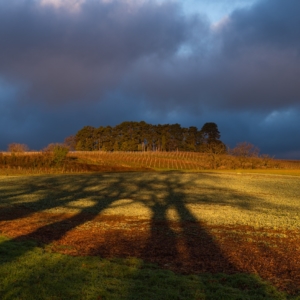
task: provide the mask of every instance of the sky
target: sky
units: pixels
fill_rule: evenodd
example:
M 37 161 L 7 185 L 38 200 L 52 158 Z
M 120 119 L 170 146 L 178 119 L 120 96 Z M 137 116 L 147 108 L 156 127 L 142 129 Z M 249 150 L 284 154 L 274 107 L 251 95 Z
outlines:
M 32 149 L 39 150 L 54 142 L 62 142 L 65 137 L 74 134 L 84 126 L 114 126 L 124 121 L 143 121 L 153 124 L 179 123 L 184 127 L 195 126 L 199 129 L 207 122 L 214 122 L 218 125 L 222 141 L 231 148 L 240 142 L 246 141 L 260 148 L 261 153 L 279 158 L 300 159 L 300 0 L 262 0 L 188 0 L 182 1 L 156 0 L 0 0 L 0 150 L 6 150 L 9 143 L 25 143 Z

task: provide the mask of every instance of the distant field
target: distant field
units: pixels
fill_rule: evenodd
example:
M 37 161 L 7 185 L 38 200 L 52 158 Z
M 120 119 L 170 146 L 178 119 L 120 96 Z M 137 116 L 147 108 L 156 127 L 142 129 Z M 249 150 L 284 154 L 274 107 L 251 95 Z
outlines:
M 151 168 L 157 170 L 190 170 L 221 169 L 219 170 L 228 169 L 281 169 L 300 170 L 300 161 L 296 160 L 277 160 L 267 156 L 257 157 L 236 157 L 228 155 L 214 155 L 209 153 L 189 152 L 162 152 L 158 151 L 150 152 L 122 152 L 82 151 L 70 152 L 69 156 L 86 162 L 86 161 L 100 165 L 115 165 L 131 167 L 138 167 Z
M 14 154 L 10 153 L 0 153 L 0 175 L 16 175 L 72 173 L 131 171 L 170 171 L 199 172 L 213 170 L 223 171 L 230 170 L 249 170 L 249 172 L 278 174 L 295 175 L 300 175 L 300 161 L 278 160 L 266 156 L 256 157 L 239 157 L 228 155 L 215 155 L 211 153 L 181 152 L 121 152 L 85 151 L 69 152 L 66 158 L 58 164 L 55 159 L 53 153 L 49 152 L 34 152 L 18 153 Z

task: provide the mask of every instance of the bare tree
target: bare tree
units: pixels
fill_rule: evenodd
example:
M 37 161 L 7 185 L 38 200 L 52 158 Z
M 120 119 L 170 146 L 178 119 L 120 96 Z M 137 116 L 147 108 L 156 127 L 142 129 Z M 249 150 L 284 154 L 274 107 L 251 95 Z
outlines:
M 76 137 L 73 135 L 70 136 L 65 138 L 64 141 L 64 145 L 69 148 L 70 151 L 74 151 L 76 147 Z
M 29 148 L 26 144 L 12 143 L 8 145 L 8 151 L 14 153 L 20 153 L 29 151 Z
M 235 148 L 233 148 L 230 152 L 232 155 L 242 157 L 258 157 L 260 151 L 259 148 L 258 148 L 252 144 L 247 142 L 240 142 L 242 143 L 238 143 Z
M 246 142 L 241 142 L 236 145 L 236 147 L 230 150 L 230 154 L 237 157 L 241 168 L 244 168 L 248 166 L 246 165 L 250 165 L 252 169 L 253 167 L 254 162 L 259 156 L 259 148 L 250 143 Z
M 210 168 L 215 169 L 216 169 L 220 166 L 222 159 L 222 157 L 225 153 L 226 155 L 226 147 L 224 143 L 220 141 L 214 141 L 216 142 L 206 143 L 201 145 L 201 150 L 206 153 L 208 154 L 209 160 Z

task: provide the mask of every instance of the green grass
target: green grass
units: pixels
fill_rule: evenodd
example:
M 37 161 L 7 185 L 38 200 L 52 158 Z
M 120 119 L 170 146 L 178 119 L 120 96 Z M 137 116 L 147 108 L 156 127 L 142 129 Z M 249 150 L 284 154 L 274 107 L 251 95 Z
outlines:
M 47 248 L 39 247 L 32 241 L 18 242 L 0 236 L 0 296 L 1 300 L 18 299 L 26 300 L 31 299 L 137 299 L 219 299 L 287 299 L 288 295 L 278 291 L 271 285 L 254 275 L 242 274 L 229 275 L 221 274 L 177 275 L 170 271 L 160 269 L 154 265 L 144 263 L 143 261 L 135 258 L 106 260 L 96 257 L 75 257 L 49 252 Z

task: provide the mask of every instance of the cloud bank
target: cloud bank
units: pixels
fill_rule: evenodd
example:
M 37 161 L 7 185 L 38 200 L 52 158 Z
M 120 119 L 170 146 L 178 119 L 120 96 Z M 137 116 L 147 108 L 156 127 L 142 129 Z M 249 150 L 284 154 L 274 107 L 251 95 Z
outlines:
M 32 147 L 40 148 L 51 142 L 60 140 L 86 125 L 114 125 L 126 120 L 142 120 L 155 123 L 180 123 L 184 126 L 194 125 L 201 127 L 205 122 L 212 121 L 218 123 L 224 142 L 232 146 L 237 142 L 246 140 L 255 144 L 265 152 L 282 157 L 300 158 L 300 139 L 297 134 L 300 123 L 297 117 L 300 111 L 300 51 L 300 21 L 299 17 L 300 5 L 297 1 L 266 0 L 256 1 L 246 7 L 234 9 L 217 24 L 211 23 L 205 12 L 199 14 L 185 13 L 179 2 L 169 1 L 142 1 L 100 0 L 83 1 L 35 0 L 19 1 L 0 1 L 0 58 L 0 148 L 5 149 L 8 142 L 26 142 Z

